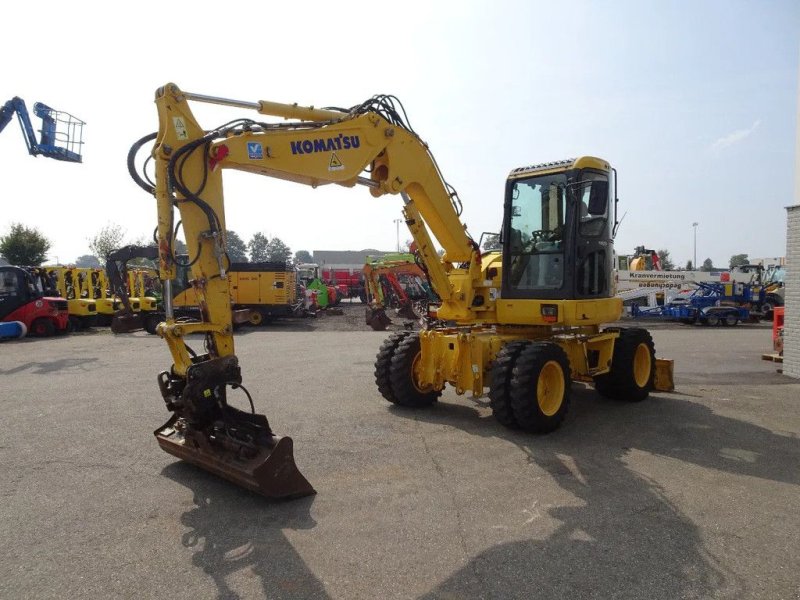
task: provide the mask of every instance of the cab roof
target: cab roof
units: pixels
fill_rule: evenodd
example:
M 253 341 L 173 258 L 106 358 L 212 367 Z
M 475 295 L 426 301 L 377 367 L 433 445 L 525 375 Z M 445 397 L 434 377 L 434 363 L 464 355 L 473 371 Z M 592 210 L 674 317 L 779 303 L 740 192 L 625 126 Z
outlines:
M 521 178 L 536 174 L 556 173 L 574 169 L 590 168 L 605 171 L 610 171 L 611 167 L 607 161 L 593 156 L 581 156 L 583 157 L 573 158 L 521 167 L 513 169 L 509 175 L 509 179 Z

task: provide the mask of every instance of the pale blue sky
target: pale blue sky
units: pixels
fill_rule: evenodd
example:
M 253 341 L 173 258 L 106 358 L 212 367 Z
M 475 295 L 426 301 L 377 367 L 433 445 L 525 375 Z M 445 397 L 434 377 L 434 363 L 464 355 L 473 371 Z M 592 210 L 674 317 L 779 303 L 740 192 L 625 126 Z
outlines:
M 504 179 L 513 167 L 585 154 L 605 157 L 619 170 L 621 211 L 627 213 L 617 240 L 617 252 L 630 253 L 636 245 L 668 249 L 679 265 L 693 257 L 692 222 L 697 222 L 697 257 L 725 265 L 733 253 L 775 257 L 785 254 L 785 206 L 792 204 L 800 47 L 800 2 L 539 2 L 337 2 L 307 2 L 274 8 L 263 2 L 139 2 L 126 5 L 70 6 L 47 0 L 26 11 L 19 2 L 4 9 L 7 26 L 0 44 L 6 63 L 0 86 L 0 102 L 16 95 L 66 110 L 87 121 L 84 165 L 71 165 L 28 156 L 18 126 L 12 122 L 0 136 L 0 159 L 5 178 L 1 233 L 14 221 L 37 227 L 53 241 L 52 255 L 64 262 L 88 252 L 87 240 L 108 222 L 125 226 L 130 241 L 149 235 L 155 224 L 155 202 L 129 181 L 124 160 L 130 143 L 158 127 L 152 97 L 156 88 L 171 80 L 189 91 L 252 101 L 262 99 L 305 104 L 350 106 L 376 93 L 393 93 L 403 101 L 414 129 L 429 143 L 447 179 L 461 193 L 465 220 L 474 236 L 500 228 Z M 373 199 L 365 190 L 314 189 L 235 172 L 226 179 L 228 226 L 247 240 L 255 231 L 282 238 L 293 250 L 394 248 L 400 198 Z M 196 109 L 202 125 L 210 128 L 237 116 L 256 116 L 245 111 L 204 107 Z

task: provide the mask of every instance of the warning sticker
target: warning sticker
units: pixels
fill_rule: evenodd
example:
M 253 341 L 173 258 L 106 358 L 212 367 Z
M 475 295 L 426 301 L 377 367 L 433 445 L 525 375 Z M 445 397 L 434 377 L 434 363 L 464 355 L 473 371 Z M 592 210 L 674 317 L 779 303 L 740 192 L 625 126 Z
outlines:
M 334 171 L 343 170 L 344 166 L 339 159 L 336 154 L 337 153 L 332 153 L 330 161 L 328 171 Z
M 173 121 L 177 139 L 181 140 L 188 139 L 188 134 L 185 123 L 181 117 L 173 117 Z

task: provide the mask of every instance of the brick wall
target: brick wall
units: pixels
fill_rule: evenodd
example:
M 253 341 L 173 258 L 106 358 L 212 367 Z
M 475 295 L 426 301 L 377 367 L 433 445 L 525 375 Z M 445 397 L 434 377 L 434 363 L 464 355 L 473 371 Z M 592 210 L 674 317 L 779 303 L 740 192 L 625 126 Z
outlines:
M 787 207 L 787 238 L 785 292 L 784 347 L 784 356 L 783 371 L 785 375 L 796 378 L 800 378 L 800 205 Z

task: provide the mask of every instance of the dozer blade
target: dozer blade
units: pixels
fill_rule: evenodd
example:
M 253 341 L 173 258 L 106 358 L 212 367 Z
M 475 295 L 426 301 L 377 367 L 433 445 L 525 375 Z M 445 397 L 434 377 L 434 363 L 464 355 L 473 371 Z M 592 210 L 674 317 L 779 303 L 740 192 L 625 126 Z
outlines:
M 654 383 L 654 389 L 658 391 L 664 391 L 669 392 L 674 391 L 674 360 L 668 359 L 656 359 L 656 371 Z
M 392 321 L 388 316 L 382 307 L 366 307 L 366 324 L 376 331 L 384 331 Z
M 140 314 L 135 314 L 115 313 L 112 319 L 111 326 L 111 331 L 114 333 L 126 333 L 143 329 L 144 325 L 142 317 Z
M 166 424 L 154 432 L 159 444 L 164 451 L 240 486 L 271 499 L 292 499 L 314 494 L 316 491 L 298 469 L 293 456 L 293 443 L 290 437 L 271 436 L 269 446 L 247 447 L 248 453 L 211 443 L 201 436 L 193 436 L 182 426 L 179 418 L 174 415 Z

